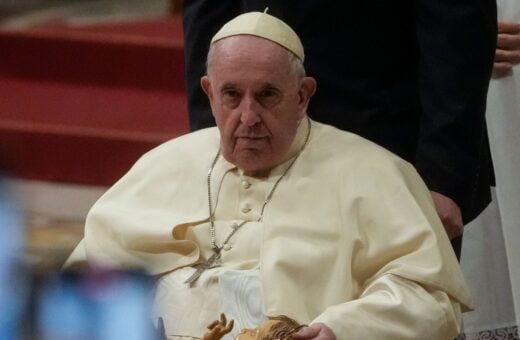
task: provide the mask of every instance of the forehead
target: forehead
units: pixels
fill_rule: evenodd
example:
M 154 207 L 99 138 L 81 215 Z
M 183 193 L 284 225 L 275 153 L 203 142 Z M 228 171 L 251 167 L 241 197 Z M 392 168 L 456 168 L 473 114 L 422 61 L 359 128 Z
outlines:
M 208 60 L 209 72 L 220 77 L 229 77 L 236 76 L 245 79 L 252 77 L 281 78 L 289 76 L 291 72 L 291 68 L 289 54 L 290 52 L 283 47 L 273 42 L 263 38 L 249 35 L 240 35 L 226 38 L 214 43 Z

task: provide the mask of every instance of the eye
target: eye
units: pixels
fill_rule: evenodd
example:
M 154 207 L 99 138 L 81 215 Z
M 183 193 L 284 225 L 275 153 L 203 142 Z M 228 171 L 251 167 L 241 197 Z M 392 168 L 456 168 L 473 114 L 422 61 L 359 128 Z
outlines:
M 222 94 L 226 97 L 234 98 L 238 97 L 239 94 L 237 90 L 231 89 L 224 89 L 224 91 L 222 91 Z
M 267 99 L 272 98 L 278 95 L 278 94 L 275 90 L 269 89 L 264 89 L 266 90 L 262 90 L 258 95 L 258 98 L 261 99 Z
M 280 101 L 281 95 L 279 91 L 275 89 L 271 88 L 267 88 L 262 90 L 256 96 L 257 100 L 262 106 L 267 107 L 271 107 L 275 105 Z
M 231 107 L 235 106 L 240 102 L 241 94 L 240 92 L 236 90 L 231 88 L 226 88 L 228 89 L 224 89 L 221 93 L 222 98 L 222 102 L 226 105 Z
M 238 98 L 239 96 L 239 92 L 235 90 L 231 89 L 227 89 L 223 91 L 223 97 L 226 98 L 232 99 L 234 98 Z

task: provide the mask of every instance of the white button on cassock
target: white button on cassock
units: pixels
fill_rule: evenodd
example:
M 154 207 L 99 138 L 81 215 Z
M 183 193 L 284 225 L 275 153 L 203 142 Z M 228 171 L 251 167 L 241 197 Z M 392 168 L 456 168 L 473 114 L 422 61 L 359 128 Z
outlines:
M 250 212 L 252 210 L 250 206 L 248 204 L 244 204 L 241 209 L 241 212 L 245 214 Z
M 243 180 L 242 180 L 241 184 L 244 190 L 245 189 L 249 189 L 251 187 L 251 183 L 247 182 L 249 181 Z

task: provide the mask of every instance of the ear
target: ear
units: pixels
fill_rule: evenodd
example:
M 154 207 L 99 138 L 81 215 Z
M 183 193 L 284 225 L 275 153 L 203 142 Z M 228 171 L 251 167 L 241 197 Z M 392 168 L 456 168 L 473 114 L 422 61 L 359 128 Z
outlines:
M 299 95 L 300 117 L 298 118 L 302 118 L 306 115 L 308 105 L 311 98 L 314 94 L 316 90 L 317 85 L 315 79 L 311 77 L 303 77 L 300 82 Z
M 211 86 L 211 83 L 208 76 L 206 75 L 202 77 L 201 78 L 200 83 L 201 87 L 208 97 L 210 101 L 210 103 L 213 99 L 213 94 Z

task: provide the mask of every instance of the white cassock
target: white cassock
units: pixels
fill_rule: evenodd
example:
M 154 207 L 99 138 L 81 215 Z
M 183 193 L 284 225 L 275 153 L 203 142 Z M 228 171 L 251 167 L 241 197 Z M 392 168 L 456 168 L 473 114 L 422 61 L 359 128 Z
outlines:
M 201 337 L 208 320 L 217 319 L 220 311 L 229 312 L 245 326 L 250 321 L 255 323 L 267 316 L 287 315 L 302 324 L 324 322 L 334 331 L 338 339 L 443 340 L 454 338 L 460 330 L 461 313 L 471 305 L 471 300 L 460 268 L 427 189 L 413 166 L 382 148 L 360 137 L 317 122 L 310 122 L 311 129 L 309 141 L 275 191 L 263 214 L 262 207 L 268 195 L 302 145 L 310 125 L 304 119 L 285 161 L 261 179 L 243 176 L 241 171 L 221 157 L 215 164 L 210 187 L 215 216 L 217 242 L 221 243 L 236 222 L 248 221 L 230 240 L 230 249 L 223 251 L 222 266 L 204 273 L 196 283 L 197 295 L 182 282 L 195 270 L 191 267 L 212 255 L 208 217 L 207 174 L 220 143 L 218 128 L 211 128 L 195 132 L 165 143 L 142 157 L 131 170 L 94 205 L 87 218 L 84 238 L 66 264 L 87 260 L 93 264 L 121 267 L 142 267 L 158 278 L 156 314 L 165 316 L 166 331 L 171 338 L 182 336 Z

